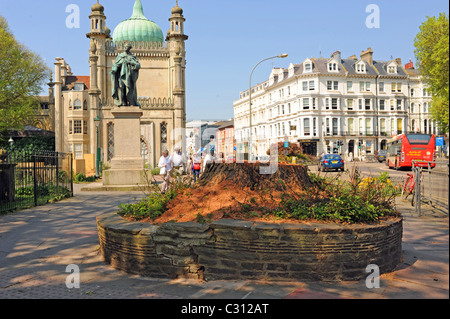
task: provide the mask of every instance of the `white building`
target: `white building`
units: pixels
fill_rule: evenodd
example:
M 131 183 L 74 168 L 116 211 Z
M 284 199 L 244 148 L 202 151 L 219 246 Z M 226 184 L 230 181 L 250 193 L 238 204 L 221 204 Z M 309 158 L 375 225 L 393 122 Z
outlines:
M 404 68 L 400 59 L 385 61 L 373 61 L 373 52 L 370 48 L 361 53 L 360 59 L 354 55 L 343 60 L 340 51 L 335 52 L 330 58 L 309 58 L 299 64 L 291 64 L 287 69 L 279 68 L 273 69 L 268 80 L 253 87 L 251 96 L 252 108 L 252 154 L 264 157 L 271 144 L 288 140 L 292 143 L 299 143 L 306 154 L 317 155 L 321 153 L 341 153 L 347 159 L 357 157 L 361 158 L 383 148 L 391 136 L 416 130 L 420 122 L 422 132 L 436 132 L 436 127 L 430 119 L 428 108 L 431 101 L 429 95 L 423 97 L 424 85 L 414 70 Z M 249 90 L 240 93 L 240 99 L 234 102 L 235 127 L 237 148 L 239 152 L 247 153 L 250 132 L 249 109 Z M 420 105 L 422 109 L 425 103 L 427 110 L 418 115 Z

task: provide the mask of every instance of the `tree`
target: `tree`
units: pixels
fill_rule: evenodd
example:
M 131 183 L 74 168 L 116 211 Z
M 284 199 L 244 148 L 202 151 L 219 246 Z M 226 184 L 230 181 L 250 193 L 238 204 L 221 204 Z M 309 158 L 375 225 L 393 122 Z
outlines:
M 420 74 L 422 75 L 424 80 L 429 86 L 430 91 L 433 97 L 433 102 L 431 108 L 431 112 L 433 117 L 437 122 L 443 131 L 449 132 L 449 21 L 448 17 L 445 13 L 441 13 L 438 17 L 427 17 L 427 20 L 420 26 L 420 30 L 415 39 L 415 54 L 418 62 Z
M 26 124 L 31 123 L 38 105 L 38 101 L 34 97 L 39 94 L 44 83 L 47 78 L 50 71 L 45 65 L 42 59 L 37 55 L 18 42 L 10 31 L 6 20 L 0 16 L 0 135 L 4 135 L 9 130 L 16 129 L 20 129 Z

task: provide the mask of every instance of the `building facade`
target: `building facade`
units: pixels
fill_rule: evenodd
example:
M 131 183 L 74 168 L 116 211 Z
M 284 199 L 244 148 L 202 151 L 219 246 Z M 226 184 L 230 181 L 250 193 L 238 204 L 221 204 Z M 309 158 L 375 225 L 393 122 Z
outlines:
M 404 67 L 400 59 L 385 61 L 377 61 L 373 59 L 373 50 L 369 48 L 361 53 L 360 57 L 354 56 L 343 59 L 340 51 L 336 51 L 330 58 L 309 58 L 299 64 L 290 64 L 288 68 L 274 68 L 268 80 L 253 87 L 251 96 L 252 110 L 252 126 L 250 127 L 249 90 L 241 92 L 238 100 L 234 102 L 235 128 L 238 152 L 248 153 L 250 130 L 252 137 L 252 153 L 256 156 L 265 156 L 271 144 L 287 141 L 300 144 L 305 154 L 316 155 L 323 153 L 340 153 L 348 159 L 358 158 L 362 159 L 385 147 L 388 140 L 394 135 L 414 131 L 437 133 L 437 127 L 428 112 L 431 98 L 426 92 L 426 87 L 411 64 Z
M 56 151 L 73 153 L 76 161 L 90 163 L 100 149 L 101 162 L 109 162 L 114 156 L 114 119 L 112 112 L 115 106 L 112 98 L 111 69 L 117 56 L 124 51 L 126 45 L 130 43 L 133 47 L 132 52 L 139 60 L 141 67 L 137 84 L 138 100 L 143 113 L 141 120 L 141 153 L 147 164 L 154 167 L 163 150 L 173 150 L 175 146 L 181 146 L 184 150 L 186 119 L 185 77 L 186 61 L 185 41 L 189 38 L 184 33 L 184 23 L 183 10 L 177 5 L 172 8 L 169 20 L 169 29 L 165 37 L 159 26 L 145 17 L 141 0 L 136 0 L 132 12 L 132 16 L 118 25 L 112 34 L 106 23 L 105 8 L 97 2 L 91 7 L 90 22 L 90 32 L 86 34 L 89 41 L 89 54 L 90 76 L 74 76 L 67 62 L 61 58 L 56 58 L 54 87 Z

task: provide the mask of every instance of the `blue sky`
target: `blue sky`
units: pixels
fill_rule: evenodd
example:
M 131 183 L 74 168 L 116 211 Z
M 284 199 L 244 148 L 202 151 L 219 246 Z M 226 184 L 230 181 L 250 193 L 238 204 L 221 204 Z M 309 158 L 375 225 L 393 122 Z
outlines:
M 248 89 L 251 69 L 262 59 L 283 53 L 289 53 L 289 58 L 266 61 L 258 67 L 253 76 L 253 86 L 268 79 L 272 67 L 287 67 L 291 63 L 300 63 L 308 57 L 328 57 L 338 49 L 344 58 L 356 54 L 370 47 L 374 50 L 374 58 L 380 60 L 400 57 L 405 65 L 410 59 L 414 61 L 414 39 L 422 22 L 429 16 L 436 16 L 441 12 L 449 12 L 448 2 L 443 0 L 416 1 L 352 0 L 333 1 L 329 0 L 306 1 L 302 0 L 179 0 L 179 6 L 183 8 L 186 20 L 185 32 L 189 37 L 187 44 L 187 119 L 227 119 L 233 117 L 233 101 L 238 100 L 240 92 Z M 88 52 L 89 42 L 85 35 L 89 30 L 90 7 L 97 1 L 93 0 L 50 0 L 42 1 L 20 0 L 11 1 L 1 0 L 0 5 L 0 15 L 6 18 L 12 31 L 18 40 L 43 58 L 53 71 L 54 57 L 64 57 L 76 75 L 89 75 Z M 141 0 L 146 17 L 158 24 L 165 35 L 169 27 L 170 10 L 175 4 L 175 0 Z M 131 16 L 134 0 L 101 0 L 107 19 L 107 26 L 113 31 L 116 25 Z M 80 7 L 80 28 L 68 29 L 65 22 L 68 15 L 66 8 L 71 3 Z M 380 28 L 366 28 L 366 19 L 372 13 L 366 13 L 366 6 L 376 4 L 380 10 Z

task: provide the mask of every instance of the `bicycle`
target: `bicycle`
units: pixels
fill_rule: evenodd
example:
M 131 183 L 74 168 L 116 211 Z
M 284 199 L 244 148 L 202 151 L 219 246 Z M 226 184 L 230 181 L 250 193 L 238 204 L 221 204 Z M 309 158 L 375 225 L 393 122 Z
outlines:
M 414 206 L 415 204 L 416 181 L 417 175 L 417 170 L 413 169 L 413 174 L 407 173 L 404 184 L 403 184 L 401 196 L 403 201 L 406 201 L 411 194 L 412 196 L 411 201 L 411 205 Z M 422 176 L 422 171 L 423 170 L 419 169 L 419 178 L 423 177 Z

